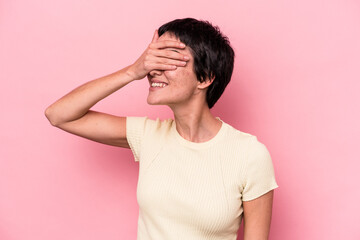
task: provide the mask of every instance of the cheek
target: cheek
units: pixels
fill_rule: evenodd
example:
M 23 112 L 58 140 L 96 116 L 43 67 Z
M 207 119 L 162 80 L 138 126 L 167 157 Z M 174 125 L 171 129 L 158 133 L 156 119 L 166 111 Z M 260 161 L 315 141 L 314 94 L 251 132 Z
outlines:
M 184 73 L 180 68 L 176 68 L 178 69 L 170 71 L 165 71 L 164 73 L 166 77 L 167 81 L 168 80 L 172 87 L 176 87 L 174 88 L 177 89 L 183 85 L 184 84 L 182 84 L 187 77 Z
M 193 81 L 193 80 L 197 80 L 196 75 L 190 66 L 185 66 L 187 67 L 179 67 L 175 70 L 168 71 L 164 71 L 165 76 L 171 81 L 174 83 L 186 80 Z
M 180 69 L 175 69 L 177 70 L 164 71 L 165 76 L 170 80 L 172 80 L 176 79 L 177 75 L 179 75 L 178 70 Z

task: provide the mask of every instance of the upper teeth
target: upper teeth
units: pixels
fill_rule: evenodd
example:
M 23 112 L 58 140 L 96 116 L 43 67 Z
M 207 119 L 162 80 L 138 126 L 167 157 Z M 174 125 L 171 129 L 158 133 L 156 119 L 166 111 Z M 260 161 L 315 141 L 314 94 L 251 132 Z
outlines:
M 154 87 L 164 87 L 168 84 L 162 83 L 156 83 L 155 82 L 151 83 L 151 86 Z

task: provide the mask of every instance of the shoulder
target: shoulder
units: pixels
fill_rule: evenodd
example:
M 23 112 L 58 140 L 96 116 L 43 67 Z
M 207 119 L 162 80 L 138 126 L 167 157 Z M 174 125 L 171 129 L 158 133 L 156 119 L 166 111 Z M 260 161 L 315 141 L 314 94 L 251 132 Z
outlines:
M 224 122 L 226 124 L 227 130 L 226 137 L 227 143 L 238 145 L 247 146 L 254 140 L 252 139 L 257 139 L 257 137 L 247 132 L 242 131 L 236 128 L 229 124 Z
M 146 116 L 140 117 L 128 116 L 126 119 L 127 129 L 137 129 L 139 130 L 145 135 L 157 133 L 165 133 L 169 131 L 172 125 L 173 119 L 170 118 L 168 119 L 161 120 L 160 118 L 152 119 Z
M 260 141 L 259 140 L 257 136 L 247 132 L 242 131 L 226 123 L 227 125 L 227 132 L 226 137 L 224 142 L 227 146 L 231 146 L 236 151 L 232 151 L 238 154 L 242 151 L 244 158 L 241 158 L 245 161 L 254 161 L 254 158 L 251 157 L 251 155 L 261 155 L 264 157 L 268 157 L 269 153 L 267 147 Z

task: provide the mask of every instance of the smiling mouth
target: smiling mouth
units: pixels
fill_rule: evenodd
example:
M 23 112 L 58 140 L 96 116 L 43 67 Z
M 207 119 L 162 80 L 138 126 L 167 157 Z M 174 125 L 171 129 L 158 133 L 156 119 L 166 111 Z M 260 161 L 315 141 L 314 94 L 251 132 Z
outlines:
M 156 87 L 161 88 L 166 87 L 168 84 L 160 82 L 152 82 L 150 86 L 152 87 Z

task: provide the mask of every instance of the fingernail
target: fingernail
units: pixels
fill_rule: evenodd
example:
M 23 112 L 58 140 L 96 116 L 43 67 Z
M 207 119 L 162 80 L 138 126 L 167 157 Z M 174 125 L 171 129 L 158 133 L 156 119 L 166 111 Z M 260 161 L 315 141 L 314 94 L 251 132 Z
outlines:
M 185 47 L 185 44 L 184 43 L 180 43 L 181 48 L 182 47 Z

